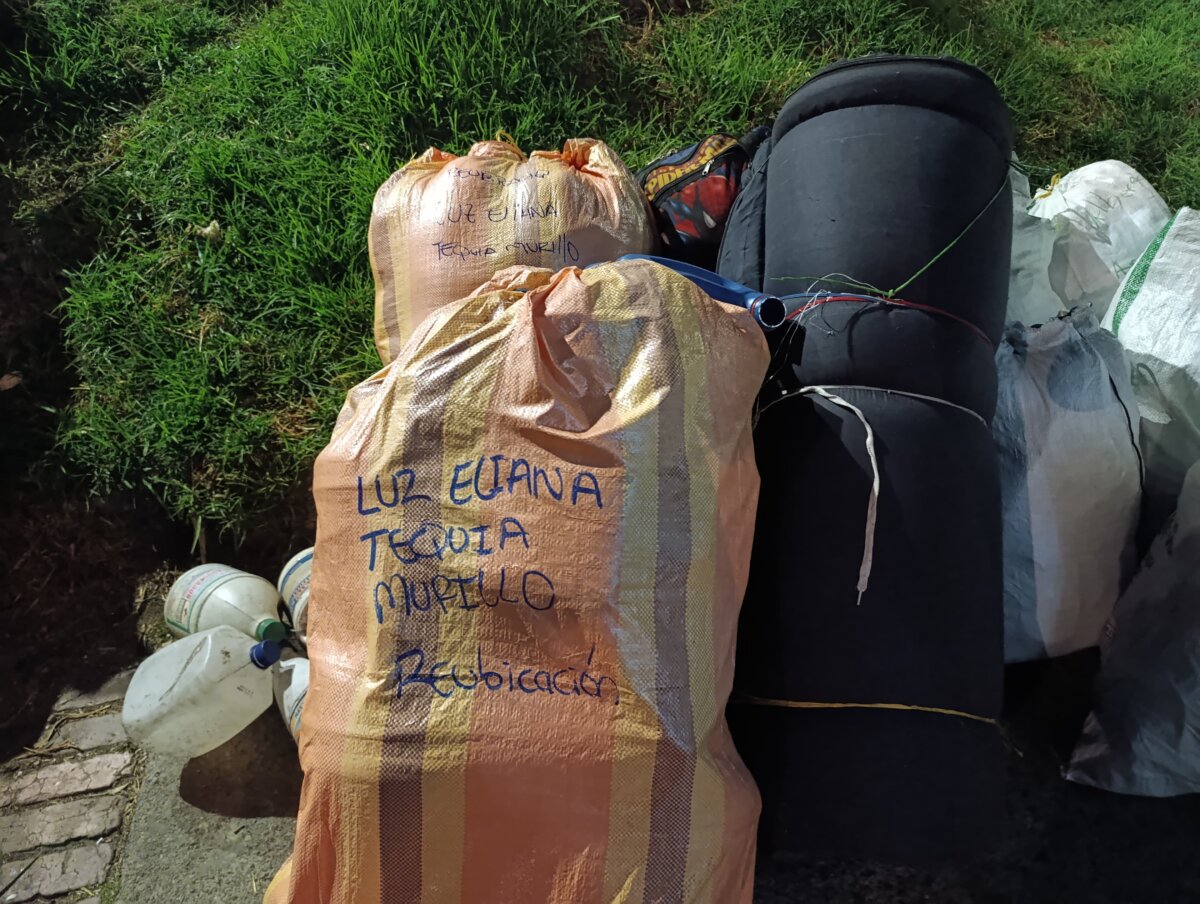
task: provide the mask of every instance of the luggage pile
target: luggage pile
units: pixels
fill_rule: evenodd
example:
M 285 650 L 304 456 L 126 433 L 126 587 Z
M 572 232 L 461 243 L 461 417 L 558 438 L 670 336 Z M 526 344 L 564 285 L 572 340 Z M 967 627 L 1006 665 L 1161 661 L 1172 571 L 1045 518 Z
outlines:
M 1005 749 L 996 724 L 1002 703 L 1001 502 L 996 458 L 989 426 L 997 402 L 995 348 L 1003 331 L 1012 227 L 1007 178 L 1013 138 L 1009 114 L 994 84 L 977 69 L 952 61 L 877 57 L 831 66 L 805 84 L 784 104 L 758 162 L 759 193 L 740 196 L 721 254 L 720 269 L 776 297 L 798 296 L 798 307 L 781 330 L 772 375 L 760 398 L 755 435 L 764 491 L 758 511 L 750 583 L 742 618 L 732 723 L 736 741 L 764 795 L 763 842 L 770 850 L 832 849 L 845 853 L 919 861 L 987 850 L 1000 820 Z
M 1000 725 L 1005 665 L 1103 647 L 1095 704 L 1067 778 L 1124 793 L 1163 795 L 1200 791 L 1200 624 L 1194 614 L 1200 490 L 1200 217 L 1186 207 L 1174 214 L 1136 170 L 1114 160 L 1088 165 L 1034 192 L 1013 153 L 1012 119 L 996 86 L 979 70 L 953 59 L 874 56 L 826 67 L 789 97 L 773 123 L 743 136 L 711 135 L 632 174 L 605 144 L 585 138 L 527 156 L 504 134 L 457 157 L 433 147 L 378 189 L 369 229 L 381 371 L 351 390 L 315 471 L 317 542 L 286 565 L 276 585 L 224 569 L 224 594 L 185 574 L 167 614 L 183 638 L 143 665 L 125 706 L 132 736 L 193 755 L 220 743 L 275 700 L 298 743 L 305 778 L 294 853 L 267 891 L 267 904 L 417 900 L 435 903 L 751 902 L 756 852 L 818 851 L 921 863 L 988 853 L 1001 830 L 1006 749 Z M 203 698 L 238 701 L 215 717 Z

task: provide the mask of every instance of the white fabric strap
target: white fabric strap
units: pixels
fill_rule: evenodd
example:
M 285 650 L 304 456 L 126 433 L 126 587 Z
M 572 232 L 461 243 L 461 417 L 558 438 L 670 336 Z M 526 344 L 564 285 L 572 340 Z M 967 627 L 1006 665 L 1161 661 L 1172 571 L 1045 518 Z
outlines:
M 858 594 L 856 605 L 861 605 L 862 596 L 868 587 L 873 561 L 874 538 L 881 479 L 874 444 L 874 435 L 872 427 L 864 414 L 860 409 L 840 396 L 821 386 L 803 387 L 799 392 L 803 394 L 815 394 L 835 405 L 842 407 L 854 414 L 863 425 L 865 432 L 865 446 L 872 470 L 872 484 L 868 501 L 863 553 L 856 587 Z
M 835 385 L 810 385 L 782 395 L 755 413 L 755 426 L 762 413 L 773 405 L 786 399 L 801 395 L 815 395 L 849 411 L 862 423 L 865 433 L 865 446 L 872 471 L 872 484 L 867 506 L 864 547 L 856 588 L 858 592 L 857 605 L 861 605 L 862 596 L 868 587 L 873 563 L 874 540 L 881 480 L 874 442 L 874 433 L 869 421 L 861 410 L 834 391 L 859 391 L 894 394 L 951 407 L 972 416 L 987 428 L 987 421 L 977 413 L 963 406 L 935 397 L 909 392 L 865 386 Z
M 834 391 L 859 391 L 897 395 L 950 407 L 973 417 L 990 430 L 987 420 L 973 410 L 937 397 L 899 390 L 859 385 L 814 384 L 783 394 L 755 411 L 754 422 L 755 426 L 763 413 L 776 404 L 803 394 L 809 394 L 818 389 Z
M 985 418 L 973 410 L 937 397 L 899 390 L 857 385 L 823 385 L 802 387 L 801 392 L 811 389 L 845 390 L 892 394 L 903 396 L 949 407 L 964 413 L 974 418 L 990 431 L 990 426 Z

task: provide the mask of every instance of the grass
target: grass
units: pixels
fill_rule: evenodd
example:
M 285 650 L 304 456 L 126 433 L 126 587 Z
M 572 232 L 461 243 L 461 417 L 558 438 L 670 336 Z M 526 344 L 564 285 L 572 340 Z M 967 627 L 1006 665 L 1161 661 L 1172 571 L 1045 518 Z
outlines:
M 633 23 L 615 0 L 552 4 L 528 0 L 473 0 L 450 4 L 425 0 L 282 0 L 261 15 L 244 18 L 236 38 L 205 47 L 161 80 L 151 103 L 121 126 L 114 167 L 92 178 L 84 195 L 87 217 L 101 228 L 102 251 L 73 274 L 65 305 L 68 343 L 81 381 L 60 440 L 69 462 L 96 490 L 149 486 L 174 517 L 235 534 L 269 529 L 325 441 L 345 391 L 378 365 L 370 342 L 372 293 L 364 236 L 373 192 L 394 168 L 431 143 L 462 153 L 471 142 L 505 128 L 527 147 L 552 147 L 571 135 L 589 134 L 609 140 L 633 166 L 711 130 L 738 131 L 769 118 L 789 91 L 828 60 L 869 52 L 952 53 L 984 67 L 997 79 L 1015 113 L 1021 157 L 1044 177 L 1105 156 L 1123 158 L 1143 171 L 1173 205 L 1200 202 L 1200 23 L 1189 0 L 1127 0 L 1103 5 L 1073 0 L 992 0 L 922 4 L 900 0 L 714 0 L 683 14 L 655 11 Z M 181 5 L 229 16 L 233 7 L 190 1 Z M 86 71 L 102 71 L 104 54 L 92 49 Z M 135 6 L 151 14 L 160 4 L 142 0 Z M 71 67 L 56 61 L 59 85 Z
M 0 279 L 0 369 L 20 371 L 24 385 L 0 401 L 0 416 L 12 428 L 0 436 L 0 484 L 13 483 L 53 445 L 56 429 L 55 409 L 66 403 L 70 385 L 54 310 L 60 299 L 60 272 L 90 258 L 96 249 L 98 223 L 80 211 L 81 190 L 117 159 L 119 125 L 150 99 L 177 68 L 195 63 L 196 51 L 228 33 L 258 7 L 244 0 L 178 0 L 171 5 L 149 0 L 0 0 L 0 217 L 0 253 L 8 266 Z
M 283 2 L 205 74 L 178 84 L 153 105 L 127 138 L 122 167 L 101 180 L 92 192 L 98 220 L 114 223 L 110 248 L 77 274 L 66 303 L 69 342 L 84 380 L 64 440 L 75 461 L 103 490 L 144 480 L 176 516 L 238 530 L 267 521 L 323 443 L 345 390 L 379 365 L 370 342 L 372 292 L 363 239 L 374 190 L 397 164 L 433 142 L 464 151 L 469 136 L 492 135 L 499 129 L 562 140 L 582 124 L 593 128 L 606 105 L 598 93 L 578 90 L 572 69 L 614 34 L 613 23 L 596 4 L 548 6 L 535 0 L 463 3 Z M 213 241 L 196 231 L 215 220 L 221 233 Z
M 713 0 L 700 14 L 666 19 L 632 47 L 641 73 L 662 103 L 653 115 L 619 128 L 613 140 L 638 163 L 700 132 L 746 128 L 768 119 L 791 90 L 823 65 L 839 58 L 873 52 L 952 54 L 985 69 L 998 83 L 1012 110 L 1018 130 L 1017 153 L 1042 175 L 1067 171 L 1092 160 L 1118 157 L 1142 171 L 1173 206 L 1200 202 L 1200 29 L 1191 0 L 1128 0 L 1100 5 L 1082 0 L 933 0 L 925 3 L 834 0 L 806 3 L 783 0 Z
M 96 170 L 96 158 L 116 149 L 104 141 L 104 132 L 147 103 L 179 66 L 195 63 L 196 52 L 229 32 L 258 8 L 249 0 L 57 0 L 8 0 L 6 12 L 20 38 L 7 47 L 0 70 L 0 115 L 5 118 L 3 170 L 21 203 L 15 205 L 20 214 L 30 219 L 60 203 Z

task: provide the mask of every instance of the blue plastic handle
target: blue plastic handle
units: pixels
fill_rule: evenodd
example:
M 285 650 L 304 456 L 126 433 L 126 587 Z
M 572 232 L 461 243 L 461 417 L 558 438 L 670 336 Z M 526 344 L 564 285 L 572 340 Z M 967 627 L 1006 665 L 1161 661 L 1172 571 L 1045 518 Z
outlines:
M 687 278 L 713 298 L 723 302 L 740 306 L 748 310 L 764 330 L 772 330 L 784 324 L 787 313 L 786 307 L 778 297 L 767 295 L 723 277 L 712 271 L 687 263 L 657 256 L 638 254 L 626 254 L 618 260 L 646 260 L 662 265 Z

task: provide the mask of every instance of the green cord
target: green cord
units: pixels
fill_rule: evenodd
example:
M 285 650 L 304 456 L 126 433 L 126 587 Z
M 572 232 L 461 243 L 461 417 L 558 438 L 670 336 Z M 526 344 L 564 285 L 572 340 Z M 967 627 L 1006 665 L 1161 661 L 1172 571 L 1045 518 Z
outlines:
M 850 279 L 832 279 L 828 277 L 805 276 L 791 277 L 777 277 L 782 280 L 806 281 L 810 283 L 820 282 L 833 283 L 856 288 L 868 290 L 877 295 L 886 298 L 891 298 L 903 290 L 922 275 L 957 244 L 1004 192 L 1008 186 L 1007 172 L 997 191 L 956 237 L 910 277 L 892 290 L 886 291 L 872 285 Z
M 962 238 L 988 210 L 1003 193 L 1008 186 L 1007 173 L 1001 183 L 1000 187 L 990 200 L 950 243 L 946 246 L 907 280 L 886 294 L 889 298 L 901 291 L 917 279 L 958 243 Z

